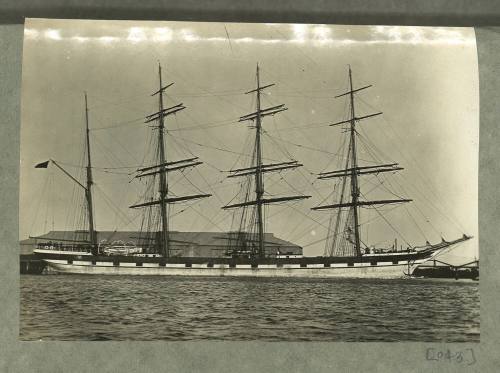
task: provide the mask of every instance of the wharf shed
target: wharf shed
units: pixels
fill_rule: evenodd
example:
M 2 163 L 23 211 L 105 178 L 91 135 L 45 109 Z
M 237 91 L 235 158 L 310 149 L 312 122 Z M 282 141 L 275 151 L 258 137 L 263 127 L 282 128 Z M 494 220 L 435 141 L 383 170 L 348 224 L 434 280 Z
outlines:
M 171 231 L 169 234 L 170 252 L 172 257 L 224 257 L 228 256 L 229 244 L 235 245 L 235 233 L 231 232 L 187 232 Z M 32 254 L 34 249 L 40 244 L 60 243 L 71 244 L 79 242 L 87 241 L 88 231 L 51 231 L 43 235 L 34 237 L 20 241 L 21 253 L 22 255 Z M 97 231 L 97 240 L 100 245 L 132 245 L 145 248 L 145 252 L 150 250 L 140 237 L 140 232 L 134 231 Z M 302 247 L 279 238 L 275 237 L 273 233 L 266 233 L 264 237 L 265 244 L 266 256 L 270 257 L 274 257 L 278 255 L 285 256 L 300 256 L 304 253 Z M 233 250 L 238 248 L 232 247 Z

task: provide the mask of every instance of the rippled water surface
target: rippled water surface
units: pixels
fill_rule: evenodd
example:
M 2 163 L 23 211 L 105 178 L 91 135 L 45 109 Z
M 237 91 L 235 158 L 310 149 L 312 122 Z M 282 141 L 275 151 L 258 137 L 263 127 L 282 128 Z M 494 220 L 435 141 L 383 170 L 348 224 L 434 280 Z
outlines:
M 48 275 L 36 276 L 22 275 L 21 282 L 20 340 L 195 340 L 208 339 L 231 340 L 308 341 L 479 341 L 479 289 L 477 283 L 415 279 L 388 280 L 246 279 L 219 278 L 93 276 L 61 275 Z

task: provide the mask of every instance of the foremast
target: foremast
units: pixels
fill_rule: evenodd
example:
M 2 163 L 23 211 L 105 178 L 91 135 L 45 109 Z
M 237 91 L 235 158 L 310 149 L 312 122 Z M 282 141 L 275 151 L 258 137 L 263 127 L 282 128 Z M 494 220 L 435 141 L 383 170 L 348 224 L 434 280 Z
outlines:
M 340 215 L 340 210 L 344 208 L 349 208 L 352 213 L 353 219 L 354 243 L 353 241 L 355 254 L 361 257 L 361 241 L 359 217 L 360 217 L 360 207 L 411 202 L 411 199 L 387 199 L 381 200 L 361 201 L 359 198 L 361 194 L 358 182 L 358 176 L 363 175 L 397 171 L 404 169 L 396 163 L 375 165 L 371 166 L 359 166 L 357 160 L 356 137 L 357 132 L 356 127 L 358 121 L 383 114 L 379 112 L 357 117 L 355 107 L 355 93 L 371 87 L 371 85 L 364 86 L 356 89 L 354 88 L 351 68 L 350 65 L 348 69 L 349 85 L 349 91 L 336 96 L 335 98 L 349 96 L 349 118 L 345 120 L 331 124 L 330 126 L 337 126 L 345 124 L 349 125 L 348 131 L 350 138 L 348 158 L 344 169 L 319 173 L 318 179 L 330 179 L 337 178 L 350 179 L 350 202 L 345 202 L 342 200 L 336 204 L 318 206 L 311 209 L 316 210 L 338 209 L 337 223 L 335 229 L 334 236 L 338 235 Z
M 168 205 L 176 203 L 196 199 L 210 197 L 212 194 L 198 194 L 175 197 L 169 197 L 168 173 L 182 170 L 202 164 L 197 157 L 174 161 L 168 161 L 164 136 L 166 131 L 165 118 L 187 108 L 182 103 L 169 107 L 165 108 L 163 94 L 173 83 L 163 86 L 162 71 L 160 63 L 158 69 L 159 89 L 151 95 L 158 96 L 158 111 L 145 117 L 145 123 L 157 122 L 158 135 L 158 164 L 138 169 L 138 174 L 134 177 L 139 178 L 158 175 L 158 185 L 159 199 L 130 206 L 132 208 L 138 208 L 154 206 L 160 206 L 160 211 L 161 229 L 158 235 L 158 239 L 157 243 L 159 247 L 161 255 L 166 258 L 170 256 L 169 233 L 169 218 Z
M 167 209 L 167 205 L 165 201 L 168 193 L 167 175 L 164 164 L 166 163 L 164 136 L 164 123 L 165 115 L 159 115 L 158 118 L 159 125 L 158 126 L 159 160 L 161 172 L 159 174 L 159 187 L 161 216 L 162 228 L 160 235 L 160 246 L 163 256 L 168 257 L 169 255 L 169 225 Z M 164 109 L 163 96 L 164 89 L 163 88 L 161 64 L 159 64 L 158 69 L 159 87 L 159 91 L 157 92 L 159 100 L 159 109 L 158 113 L 163 113 Z
M 265 235 L 264 220 L 264 206 L 268 204 L 278 203 L 295 200 L 310 198 L 310 196 L 292 196 L 268 198 L 264 197 L 265 192 L 263 174 L 268 172 L 279 171 L 295 168 L 303 166 L 296 161 L 284 162 L 269 164 L 263 164 L 262 147 L 262 121 L 264 117 L 276 114 L 289 109 L 283 104 L 266 108 L 261 108 L 261 95 L 262 91 L 275 85 L 274 83 L 269 84 L 262 86 L 260 82 L 260 71 L 258 63 L 256 69 L 256 88 L 247 92 L 244 94 L 256 93 L 256 111 L 240 117 L 239 122 L 251 121 L 255 123 L 255 143 L 254 147 L 255 161 L 255 166 L 231 170 L 228 178 L 254 175 L 255 185 L 255 200 L 241 203 L 232 204 L 224 206 L 223 209 L 244 208 L 250 206 L 256 206 L 257 248 L 257 256 L 263 259 L 266 255 L 264 233 Z

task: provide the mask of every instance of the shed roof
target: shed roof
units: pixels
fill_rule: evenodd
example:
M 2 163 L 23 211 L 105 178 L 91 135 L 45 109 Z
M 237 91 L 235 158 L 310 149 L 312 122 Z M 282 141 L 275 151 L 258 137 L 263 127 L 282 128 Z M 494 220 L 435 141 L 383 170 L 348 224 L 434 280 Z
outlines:
M 207 246 L 227 246 L 230 240 L 234 240 L 236 236 L 237 232 L 187 232 L 171 231 L 169 234 L 170 240 L 177 245 L 182 246 L 200 245 Z M 51 241 L 84 241 L 88 240 L 88 231 L 51 231 L 46 234 L 20 241 L 21 245 L 32 245 L 38 242 Z M 106 241 L 111 242 L 118 241 L 129 242 L 137 244 L 140 236 L 140 232 L 134 231 L 97 231 L 97 238 L 98 242 Z M 299 248 L 300 246 L 285 240 L 275 237 L 273 233 L 265 233 L 264 239 L 266 246 L 289 247 Z

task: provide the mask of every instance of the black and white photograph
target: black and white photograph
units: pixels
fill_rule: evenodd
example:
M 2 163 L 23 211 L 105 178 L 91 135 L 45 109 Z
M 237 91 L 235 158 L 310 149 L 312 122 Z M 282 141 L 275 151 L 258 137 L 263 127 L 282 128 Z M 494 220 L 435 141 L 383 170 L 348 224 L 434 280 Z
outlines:
M 19 211 L 20 267 L 20 341 L 203 341 L 444 342 L 480 342 L 478 210 L 479 115 L 479 71 L 474 28 L 306 24 L 26 19 L 22 63 Z

